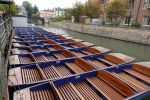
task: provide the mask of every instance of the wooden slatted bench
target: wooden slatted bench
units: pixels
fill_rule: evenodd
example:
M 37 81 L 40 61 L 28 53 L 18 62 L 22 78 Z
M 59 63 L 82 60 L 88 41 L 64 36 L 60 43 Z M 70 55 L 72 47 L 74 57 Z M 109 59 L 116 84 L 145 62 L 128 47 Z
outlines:
M 87 81 L 91 84 L 103 95 L 108 99 L 116 100 L 120 100 L 126 97 L 132 96 L 134 93 L 132 89 L 127 85 L 124 83 L 122 82 L 124 81 L 118 80 L 120 79 L 111 74 L 103 70 L 102 70 L 98 72 L 97 77 L 87 78 Z
M 80 82 L 76 84 L 74 84 L 75 87 L 81 94 L 85 99 L 86 100 L 102 100 L 100 96 L 97 94 L 95 94 L 97 93 L 90 88 L 92 87 L 90 87 L 84 82 Z
M 52 79 L 57 78 L 61 76 L 57 70 L 56 70 L 54 66 L 49 66 L 47 67 L 42 69 L 47 79 Z

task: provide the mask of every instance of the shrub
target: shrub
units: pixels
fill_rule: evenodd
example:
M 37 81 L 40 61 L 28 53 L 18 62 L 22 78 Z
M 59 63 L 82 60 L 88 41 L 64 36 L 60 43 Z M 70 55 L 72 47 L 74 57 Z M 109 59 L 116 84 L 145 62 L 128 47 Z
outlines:
M 56 22 L 62 21 L 67 19 L 66 18 L 63 14 L 63 16 L 60 16 L 55 19 Z
M 131 24 L 131 28 L 132 27 L 138 28 L 141 27 L 141 24 L 137 22 L 135 22 Z

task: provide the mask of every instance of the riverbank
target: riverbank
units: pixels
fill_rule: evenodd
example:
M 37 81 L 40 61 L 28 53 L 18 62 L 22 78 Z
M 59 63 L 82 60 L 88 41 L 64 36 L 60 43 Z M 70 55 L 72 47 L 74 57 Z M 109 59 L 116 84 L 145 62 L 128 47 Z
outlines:
M 146 30 L 132 29 L 121 28 L 107 27 L 102 26 L 88 25 L 79 24 L 71 23 L 60 22 L 58 23 L 54 22 L 56 23 L 52 23 L 51 22 L 52 26 L 58 27 L 69 30 L 83 33 L 88 34 L 99 36 L 111 38 L 116 39 L 127 41 L 138 43 L 149 45 L 150 45 L 150 30 Z

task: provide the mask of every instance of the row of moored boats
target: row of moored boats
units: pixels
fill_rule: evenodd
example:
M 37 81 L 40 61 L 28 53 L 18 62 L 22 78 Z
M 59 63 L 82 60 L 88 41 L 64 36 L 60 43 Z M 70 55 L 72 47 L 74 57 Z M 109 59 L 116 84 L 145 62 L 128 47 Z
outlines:
M 136 59 L 130 56 L 120 53 L 112 53 L 110 49 L 94 46 L 94 44 L 86 42 L 83 40 L 73 38 L 67 35 L 50 32 L 38 27 L 19 27 L 14 29 L 14 33 L 11 40 L 11 50 L 9 59 L 8 74 L 8 81 L 9 99 L 12 100 L 100 100 L 107 99 L 111 100 L 132 99 L 141 99 L 150 95 L 150 62 L 145 62 L 131 63 Z

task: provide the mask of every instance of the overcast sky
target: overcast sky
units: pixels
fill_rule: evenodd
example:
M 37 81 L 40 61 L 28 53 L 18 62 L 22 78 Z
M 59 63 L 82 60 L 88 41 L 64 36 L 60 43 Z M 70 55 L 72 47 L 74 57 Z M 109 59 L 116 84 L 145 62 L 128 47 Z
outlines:
M 83 3 L 88 0 L 14 0 L 16 4 L 21 5 L 23 1 L 27 1 L 31 3 L 33 5 L 37 5 L 39 9 L 39 10 L 48 9 L 53 9 L 54 7 L 58 7 L 65 8 L 72 7 L 73 4 L 77 1 L 81 1 Z

